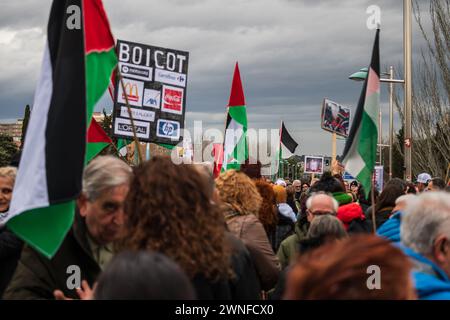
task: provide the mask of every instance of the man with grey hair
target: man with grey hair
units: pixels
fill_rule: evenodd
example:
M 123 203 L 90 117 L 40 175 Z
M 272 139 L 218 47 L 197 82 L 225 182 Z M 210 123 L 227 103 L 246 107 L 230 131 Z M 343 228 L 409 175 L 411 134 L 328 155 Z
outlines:
M 325 215 L 329 214 L 335 216 L 339 205 L 337 201 L 330 195 L 323 192 L 315 192 L 306 200 L 307 215 L 299 218 L 295 225 L 295 233 L 282 241 L 278 250 L 277 254 L 283 269 L 296 257 L 299 247 L 300 241 L 306 238 L 310 223 L 311 223 L 316 216 Z
M 406 206 L 405 213 L 402 219 L 401 228 L 401 242 L 404 247 L 404 251 L 412 260 L 415 266 L 413 272 L 414 280 L 419 299 L 425 299 L 450 300 L 450 195 L 443 192 L 428 192 L 422 194 L 412 201 Z
M 5 299 L 64 299 L 81 297 L 84 293 L 79 288 L 87 289 L 94 284 L 98 275 L 114 254 L 113 243 L 122 237 L 125 217 L 124 212 L 124 201 L 127 195 L 132 176 L 132 170 L 126 163 L 119 159 L 111 156 L 102 156 L 94 159 L 86 167 L 83 174 L 82 191 L 77 201 L 77 210 L 72 228 L 66 236 L 57 253 L 50 260 L 40 254 L 28 245 L 24 248 L 16 271 L 4 295 Z

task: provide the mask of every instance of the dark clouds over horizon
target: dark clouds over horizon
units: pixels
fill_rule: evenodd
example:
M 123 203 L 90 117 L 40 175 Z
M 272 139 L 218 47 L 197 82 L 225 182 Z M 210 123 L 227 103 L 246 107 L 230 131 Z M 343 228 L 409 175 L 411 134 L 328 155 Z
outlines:
M 142 0 L 127 1 L 103 0 L 115 38 L 187 51 L 190 53 L 187 99 L 186 127 L 191 127 L 194 120 L 204 120 L 204 127 L 215 126 L 222 130 L 234 65 L 239 60 L 248 109 L 249 126 L 259 128 L 277 128 L 282 118 L 301 147 L 297 153 L 330 154 L 331 139 L 328 133 L 320 129 L 320 109 L 323 98 L 327 97 L 344 105 L 355 106 L 360 94 L 361 84 L 348 80 L 348 75 L 369 63 L 375 31 L 366 28 L 366 10 L 369 5 L 378 5 L 381 9 L 381 64 L 384 69 L 389 65 L 402 66 L 403 59 L 402 30 L 402 1 L 382 0 L 346 0 L 342 1 L 322 0 L 228 0 L 168 0 L 164 1 Z M 2 1 L 0 19 L 0 120 L 22 117 L 24 104 L 31 104 L 40 67 L 45 41 L 45 32 L 51 1 L 47 0 Z M 417 54 L 424 43 L 414 20 L 413 49 Z M 387 89 L 382 88 L 383 110 L 386 114 Z M 339 143 L 338 152 L 342 149 L 344 143 Z M 105 107 L 111 107 L 106 100 Z

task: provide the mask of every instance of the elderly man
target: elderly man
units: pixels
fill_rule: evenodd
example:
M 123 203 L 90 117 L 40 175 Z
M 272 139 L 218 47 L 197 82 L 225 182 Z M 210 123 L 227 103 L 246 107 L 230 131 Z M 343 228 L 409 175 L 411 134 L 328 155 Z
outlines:
M 335 215 L 339 206 L 337 201 L 331 196 L 322 192 L 318 192 L 311 195 L 306 201 L 307 215 L 298 219 L 295 225 L 295 233 L 282 241 L 277 253 L 277 255 L 283 268 L 285 268 L 295 257 L 298 251 L 299 244 L 302 239 L 306 238 L 310 222 L 314 219 L 315 216 L 328 214 Z
M 27 245 L 23 250 L 17 269 L 4 295 L 6 299 L 56 299 L 78 298 L 79 292 L 76 287 L 80 285 L 81 280 L 92 286 L 101 270 L 105 267 L 114 254 L 113 243 L 121 237 L 123 231 L 124 219 L 123 203 L 127 195 L 132 174 L 131 168 L 121 160 L 110 156 L 97 157 L 85 168 L 83 176 L 83 190 L 77 201 L 78 211 L 72 228 L 67 235 L 58 251 L 53 258 L 49 260 Z
M 411 258 L 415 265 L 413 272 L 414 280 L 419 299 L 429 300 L 430 299 L 446 300 L 450 298 L 450 195 L 443 192 L 426 192 L 407 204 L 401 225 L 401 240 L 405 253 Z

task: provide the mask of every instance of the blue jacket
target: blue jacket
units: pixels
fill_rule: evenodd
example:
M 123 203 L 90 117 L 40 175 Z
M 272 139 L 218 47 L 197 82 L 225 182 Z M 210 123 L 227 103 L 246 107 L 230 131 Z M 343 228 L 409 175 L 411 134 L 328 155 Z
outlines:
M 396 244 L 400 243 L 401 239 L 400 238 L 400 228 L 402 213 L 401 211 L 398 211 L 393 214 L 389 220 L 388 220 L 383 224 L 381 226 L 377 231 L 377 235 L 384 237 L 393 242 Z
M 420 300 L 450 300 L 450 280 L 443 270 L 434 263 L 411 249 L 403 246 L 401 247 L 405 254 L 411 258 L 415 265 L 413 271 L 413 275 L 416 291 Z

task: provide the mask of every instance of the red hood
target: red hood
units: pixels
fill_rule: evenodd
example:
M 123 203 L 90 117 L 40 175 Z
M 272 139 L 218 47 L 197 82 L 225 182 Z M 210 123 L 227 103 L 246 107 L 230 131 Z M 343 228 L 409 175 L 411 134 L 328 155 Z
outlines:
M 337 214 L 337 218 L 341 220 L 344 224 L 346 228 L 347 229 L 352 220 L 359 219 L 364 220 L 365 218 L 363 211 L 361 207 L 358 203 L 351 203 L 342 206 L 338 208 Z

